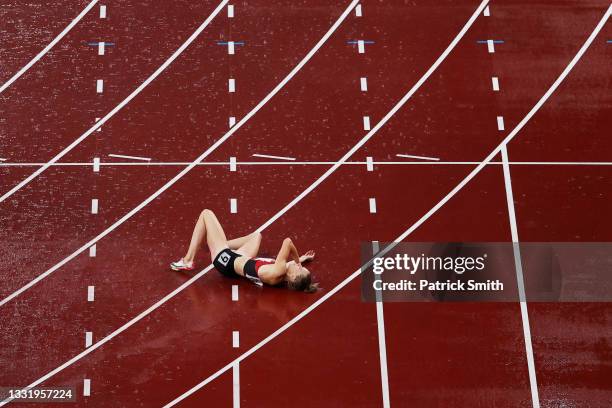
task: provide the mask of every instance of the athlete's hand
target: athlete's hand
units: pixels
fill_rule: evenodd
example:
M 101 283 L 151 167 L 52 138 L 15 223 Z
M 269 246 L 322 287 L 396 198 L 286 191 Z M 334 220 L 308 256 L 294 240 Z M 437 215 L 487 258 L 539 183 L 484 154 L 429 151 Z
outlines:
M 315 257 L 315 252 L 312 250 L 310 250 L 308 251 L 300 257 L 300 262 L 303 263 L 312 261 Z

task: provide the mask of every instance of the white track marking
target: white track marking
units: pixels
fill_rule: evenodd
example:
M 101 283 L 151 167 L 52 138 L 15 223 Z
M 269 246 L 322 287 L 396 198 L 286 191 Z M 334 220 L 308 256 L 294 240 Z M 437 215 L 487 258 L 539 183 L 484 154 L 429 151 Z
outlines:
M 95 298 L 95 286 L 88 286 L 87 299 L 88 302 L 94 302 Z
M 251 155 L 254 157 L 265 158 L 280 160 L 291 161 L 295 161 L 296 159 L 291 157 L 277 156 L 261 154 L 255 154 Z
M 99 172 L 100 170 L 100 158 L 97 158 L 97 157 L 93 159 L 93 171 L 95 172 Z
M 232 172 L 236 172 L 237 170 L 237 166 L 236 157 L 230 157 L 230 171 Z
M 230 213 L 235 214 L 238 212 L 237 205 L 237 199 L 235 198 L 231 198 L 230 201 Z
M 105 42 L 99 42 L 98 45 L 98 55 L 102 56 L 105 55 Z
M 338 168 L 395 114 L 416 92 L 446 58 L 472 25 L 489 0 L 483 0 L 469 20 L 441 55 L 421 78 L 381 121 L 374 130 L 369 133 L 338 162 L 309 187 L 260 227 L 256 231 L 261 232 L 318 186 Z M 205 275 L 212 269 L 214 265 L 209 265 L 145 310 L 88 348 L 41 377 L 25 388 L 33 388 L 57 374 L 102 346 L 147 316 Z M 103 238 L 158 196 L 190 170 L 200 161 L 217 146 L 213 145 L 196 160 L 157 192 L 131 211 L 94 239 L 76 251 L 71 255 L 2 301 L 0 306 L 8 302 L 76 257 L 93 243 Z M 289 81 L 294 71 L 297 72 L 337 28 L 352 10 L 359 0 L 354 0 L 328 32 L 302 62 L 265 98 L 230 131 L 223 137 L 228 137 L 243 124 Z M 264 340 L 237 359 L 244 359 L 285 330 L 347 284 L 359 274 L 358 270 L 338 286 Z M 169 406 L 174 405 L 184 399 L 227 370 L 226 366 L 198 385 L 172 402 Z M 11 401 L 10 400 L 0 401 L 0 407 Z M 221 138 L 216 144 L 223 143 Z M 427 217 L 432 215 L 428 213 Z
M 197 158 L 149 197 L 118 220 L 101 233 L 55 265 L 7 297 L 0 301 L 0 307 L 9 302 L 66 264 L 100 240 L 112 232 L 168 189 L 206 158 L 239 129 L 278 93 L 306 64 L 331 36 L 348 16 L 356 4 L 360 0 L 353 0 L 342 14 L 328 31 L 310 51 L 276 87 L 231 129 L 220 138 Z M 228 0 L 224 0 L 220 5 L 224 5 Z
M 364 116 L 363 119 L 363 128 L 366 132 L 367 131 L 371 130 L 370 117 L 368 116 Z
M 97 256 L 97 245 L 93 244 L 95 245 L 90 246 L 89 249 L 89 256 L 92 257 L 92 258 Z
M 105 19 L 107 16 L 107 6 L 105 5 L 101 5 L 99 11 L 99 18 L 101 19 Z
M 374 162 L 372 157 L 370 156 L 369 155 L 366 159 L 366 170 L 370 172 L 374 170 Z
M 365 52 L 365 44 L 364 40 L 359 40 L 357 41 L 358 47 L 358 53 L 360 54 L 364 54 Z
M 57 44 L 77 23 L 94 7 L 98 0 L 92 0 L 70 24 L 57 36 L 39 53 L 0 87 L 0 94 L 13 84 L 14 82 L 26 72 Z
M 483 15 L 487 17 L 491 16 L 490 15 L 490 6 L 487 6 L 484 10 Z
M 503 170 L 510 226 L 513 245 L 514 256 L 517 281 L 524 338 L 529 377 L 533 408 L 540 408 L 537 380 L 530 328 L 527 304 L 526 300 L 521 256 L 518 231 L 516 219 L 510 169 L 508 158 L 507 146 L 504 144 L 501 150 L 503 165 Z
M 4 162 L 8 160 L 9 159 L 4 158 L 0 158 L 0 162 Z
M 423 160 L 435 161 L 439 161 L 441 159 L 437 158 L 424 156 L 419 156 L 404 154 L 396 154 L 397 157 L 403 158 L 407 158 Z
M 499 81 L 498 77 L 492 77 L 492 87 L 494 91 L 500 91 L 500 88 Z
M 490 39 L 488 40 L 487 41 L 487 48 L 489 53 L 494 53 L 495 51 L 494 45 L 494 41 Z
M 503 116 L 497 116 L 497 127 L 499 131 L 504 131 L 505 129 L 504 119 Z
M 79 144 L 111 118 L 124 107 L 165 70 L 178 56 L 182 54 L 187 47 L 195 40 L 225 6 L 229 0 L 222 0 L 221 2 L 208 18 L 200 26 L 158 69 L 128 96 L 99 121 L 63 150 L 37 170 L 10 190 L 0 197 L 0 203 L 4 201 L 41 174 L 53 164 L 59 160 Z
M 111 154 L 107 155 L 110 157 L 117 158 L 133 160 L 149 162 L 153 159 L 150 158 L 142 157 L 125 155 Z
M 362 92 L 366 92 L 368 91 L 368 87 L 367 78 L 365 77 L 361 77 L 360 80 L 360 88 Z
M 236 118 L 232 116 L 230 117 L 229 118 L 229 127 L 232 128 L 236 123 Z
M 239 286 L 237 285 L 232 285 L 232 301 L 238 301 L 239 299 Z
M 236 89 L 235 79 L 231 78 L 228 81 L 228 91 L 229 93 L 233 93 L 237 90 Z
M 226 44 L 228 45 L 228 54 L 230 55 L 234 55 L 235 53 L 235 43 L 234 41 L 230 41 Z
M 385 247 L 377 256 L 383 256 L 391 250 L 419 227 L 442 207 L 460 191 L 500 152 L 502 147 L 506 145 L 515 137 L 556 90 L 589 47 L 610 16 L 612 9 L 612 4 L 589 37 L 575 56 L 557 79 L 544 95 L 505 139 L 471 172 L 454 188 L 415 223 L 394 240 L 392 244 Z M 345 287 L 352 281 L 360 275 L 362 268 L 365 268 L 371 264 L 373 257 L 364 265 L 356 270 L 339 284 L 327 292 L 296 316 L 251 348 L 207 378 L 163 407 L 169 408 L 179 403 L 232 368 L 233 364 L 240 363 L 287 330 Z M 482 10 L 482 4 L 477 10 L 479 14 Z
M 85 333 L 85 346 L 86 348 L 90 347 L 93 343 L 93 333 L 88 331 L 88 332 Z
M 239 338 L 239 331 L 233 331 L 232 334 L 232 347 L 235 348 L 239 348 L 240 339 Z
M 91 394 L 91 380 L 89 379 L 84 379 L 83 384 L 83 396 L 90 396 Z
M 362 5 L 360 4 L 356 6 L 355 11 L 355 15 L 358 17 L 362 17 Z
M 377 211 L 376 199 L 374 198 L 369 198 L 369 212 L 372 214 L 376 213 Z
M 233 367 L 233 408 L 239 408 L 240 406 L 240 376 L 239 365 L 237 362 Z
M 102 79 L 98 79 L 96 82 L 96 92 L 99 93 L 103 93 L 104 87 L 104 82 Z
M 99 132 L 103 131 L 102 130 L 102 127 L 98 127 L 96 131 Z M 97 122 L 102 118 L 97 117 L 95 118 L 95 122 Z
M 96 214 L 98 214 L 99 207 L 99 203 L 98 199 L 92 199 L 91 204 L 91 213 L 95 215 Z
M 384 304 L 380 298 L 382 295 L 380 291 L 377 291 L 376 313 L 377 317 L 378 340 L 379 346 L 379 355 L 381 375 L 381 380 L 383 403 L 383 408 L 390 408 L 390 398 L 388 376 L 387 363 L 386 340 L 384 318 Z M 381 279 L 380 274 L 377 279 Z
M 227 9 L 228 18 L 234 18 L 234 5 L 229 5 L 228 4 Z

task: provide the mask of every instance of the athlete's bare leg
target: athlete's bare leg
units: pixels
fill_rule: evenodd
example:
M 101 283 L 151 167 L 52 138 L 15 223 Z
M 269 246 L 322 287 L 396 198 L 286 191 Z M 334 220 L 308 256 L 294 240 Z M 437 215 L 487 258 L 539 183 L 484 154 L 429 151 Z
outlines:
M 190 244 L 187 254 L 184 256 L 183 261 L 188 264 L 192 263 L 204 239 L 206 239 L 213 260 L 220 251 L 228 247 L 228 242 L 222 227 L 215 215 L 211 210 L 205 209 L 200 215 L 195 225 Z

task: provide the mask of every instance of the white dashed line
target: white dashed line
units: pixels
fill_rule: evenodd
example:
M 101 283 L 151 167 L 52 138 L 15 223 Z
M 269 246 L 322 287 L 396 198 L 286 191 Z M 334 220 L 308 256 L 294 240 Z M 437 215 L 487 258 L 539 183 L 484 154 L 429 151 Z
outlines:
M 233 408 L 239 408 L 240 406 L 240 378 L 239 363 L 235 363 L 233 366 L 233 376 L 232 374 L 233 380 Z
M 231 78 L 228 81 L 228 90 L 230 93 L 234 93 L 236 90 L 236 88 L 235 79 Z
M 492 39 L 488 39 L 490 40 L 487 40 L 487 48 L 489 53 L 494 53 L 495 51 L 494 45 L 494 41 Z
M 228 120 L 229 126 L 229 128 L 232 128 L 236 123 L 236 118 L 232 116 L 230 117 L 229 118 L 229 122 Z
M 99 18 L 101 19 L 105 19 L 107 16 L 107 6 L 105 5 L 101 5 L 99 11 Z
M 6 82 L 0 86 L 0 94 L 9 87 L 35 64 L 59 42 L 91 9 L 97 4 L 98 0 L 92 0 L 87 7 L 85 7 L 77 17 L 57 36 L 40 52 Z
M 232 334 L 232 347 L 235 348 L 239 348 L 239 331 L 233 331 Z
M 364 40 L 358 40 L 357 45 L 358 43 L 358 53 L 360 54 L 364 54 L 365 52 L 365 44 Z
M 83 384 L 83 396 L 90 396 L 91 394 L 91 380 L 89 379 L 84 379 Z
M 235 172 L 237 169 L 237 164 L 236 157 L 230 157 L 229 166 L 230 164 L 230 170 L 231 172 Z
M 91 204 L 91 213 L 95 215 L 96 214 L 98 214 L 98 203 L 99 205 L 98 199 L 92 199 Z
M 355 15 L 358 17 L 362 17 L 362 5 L 360 4 L 356 6 L 355 11 Z
M 441 160 L 438 158 L 424 156 L 420 156 L 404 154 L 396 154 L 397 157 L 403 158 L 407 158 L 423 160 L 437 161 Z
M 367 78 L 365 77 L 361 77 L 360 80 L 360 88 L 362 92 L 366 92 L 368 91 L 368 87 Z
M 373 214 L 377 212 L 377 208 L 376 199 L 374 198 L 369 198 L 369 212 Z
M 153 159 L 149 158 L 134 156 L 125 155 L 113 154 L 109 154 L 108 156 L 110 157 L 117 158 L 133 160 L 150 162 Z
M 90 347 L 93 343 L 93 333 L 89 331 L 85 333 L 85 346 L 86 348 Z
M 94 158 L 93 161 L 93 171 L 95 172 L 99 172 L 100 170 L 100 158 Z
M 497 127 L 499 131 L 504 131 L 505 129 L 504 119 L 503 116 L 497 116 Z
M 374 162 L 372 157 L 370 156 L 369 155 L 366 159 L 366 165 L 367 171 L 371 171 L 370 172 L 374 170 Z
M 297 159 L 296 158 L 280 156 L 267 155 L 263 154 L 253 154 L 252 156 L 254 157 L 265 158 L 281 160 L 290 161 L 294 161 Z
M 500 91 L 500 88 L 499 81 L 498 77 L 492 77 L 492 87 L 494 91 Z
M 368 116 L 364 116 L 363 119 L 363 128 L 365 131 L 369 131 L 371 130 L 370 117 Z
M 234 18 L 234 5 L 229 5 L 228 4 L 227 9 L 228 18 Z
M 232 285 L 232 301 L 238 301 L 239 299 L 239 286 L 237 285 Z
M 98 45 L 98 55 L 102 56 L 105 55 L 105 42 L 99 42 Z
M 229 41 L 227 45 L 228 45 L 228 54 L 230 55 L 234 55 L 235 53 L 235 42 L 233 41 Z
M 0 158 L 0 162 L 3 162 L 9 160 L 5 158 Z
M 237 199 L 235 198 L 231 198 L 230 201 L 230 213 L 235 214 L 236 214 L 238 210 L 237 207 Z
M 95 298 L 95 286 L 88 286 L 87 295 L 87 301 L 90 302 L 94 302 Z
M 94 257 L 96 257 L 97 253 L 97 248 L 96 243 L 89 248 L 89 256 L 93 258 Z
M 488 6 L 484 9 L 483 14 L 484 16 L 489 17 L 490 15 L 490 6 Z
M 102 126 L 101 126 L 95 131 L 100 132 L 102 131 Z M 95 118 L 95 122 L 97 122 L 102 118 L 97 117 Z
M 99 93 L 103 93 L 104 87 L 104 83 L 102 79 L 98 79 L 96 82 L 96 92 Z

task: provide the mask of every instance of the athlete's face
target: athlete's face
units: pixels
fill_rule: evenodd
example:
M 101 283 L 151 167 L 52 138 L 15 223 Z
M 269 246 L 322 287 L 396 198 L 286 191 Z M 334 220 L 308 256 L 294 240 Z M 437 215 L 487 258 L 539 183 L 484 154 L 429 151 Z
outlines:
M 310 271 L 304 267 L 300 267 L 299 265 L 295 264 L 290 264 L 287 268 L 287 280 L 289 284 L 291 284 L 302 280 L 310 275 Z

